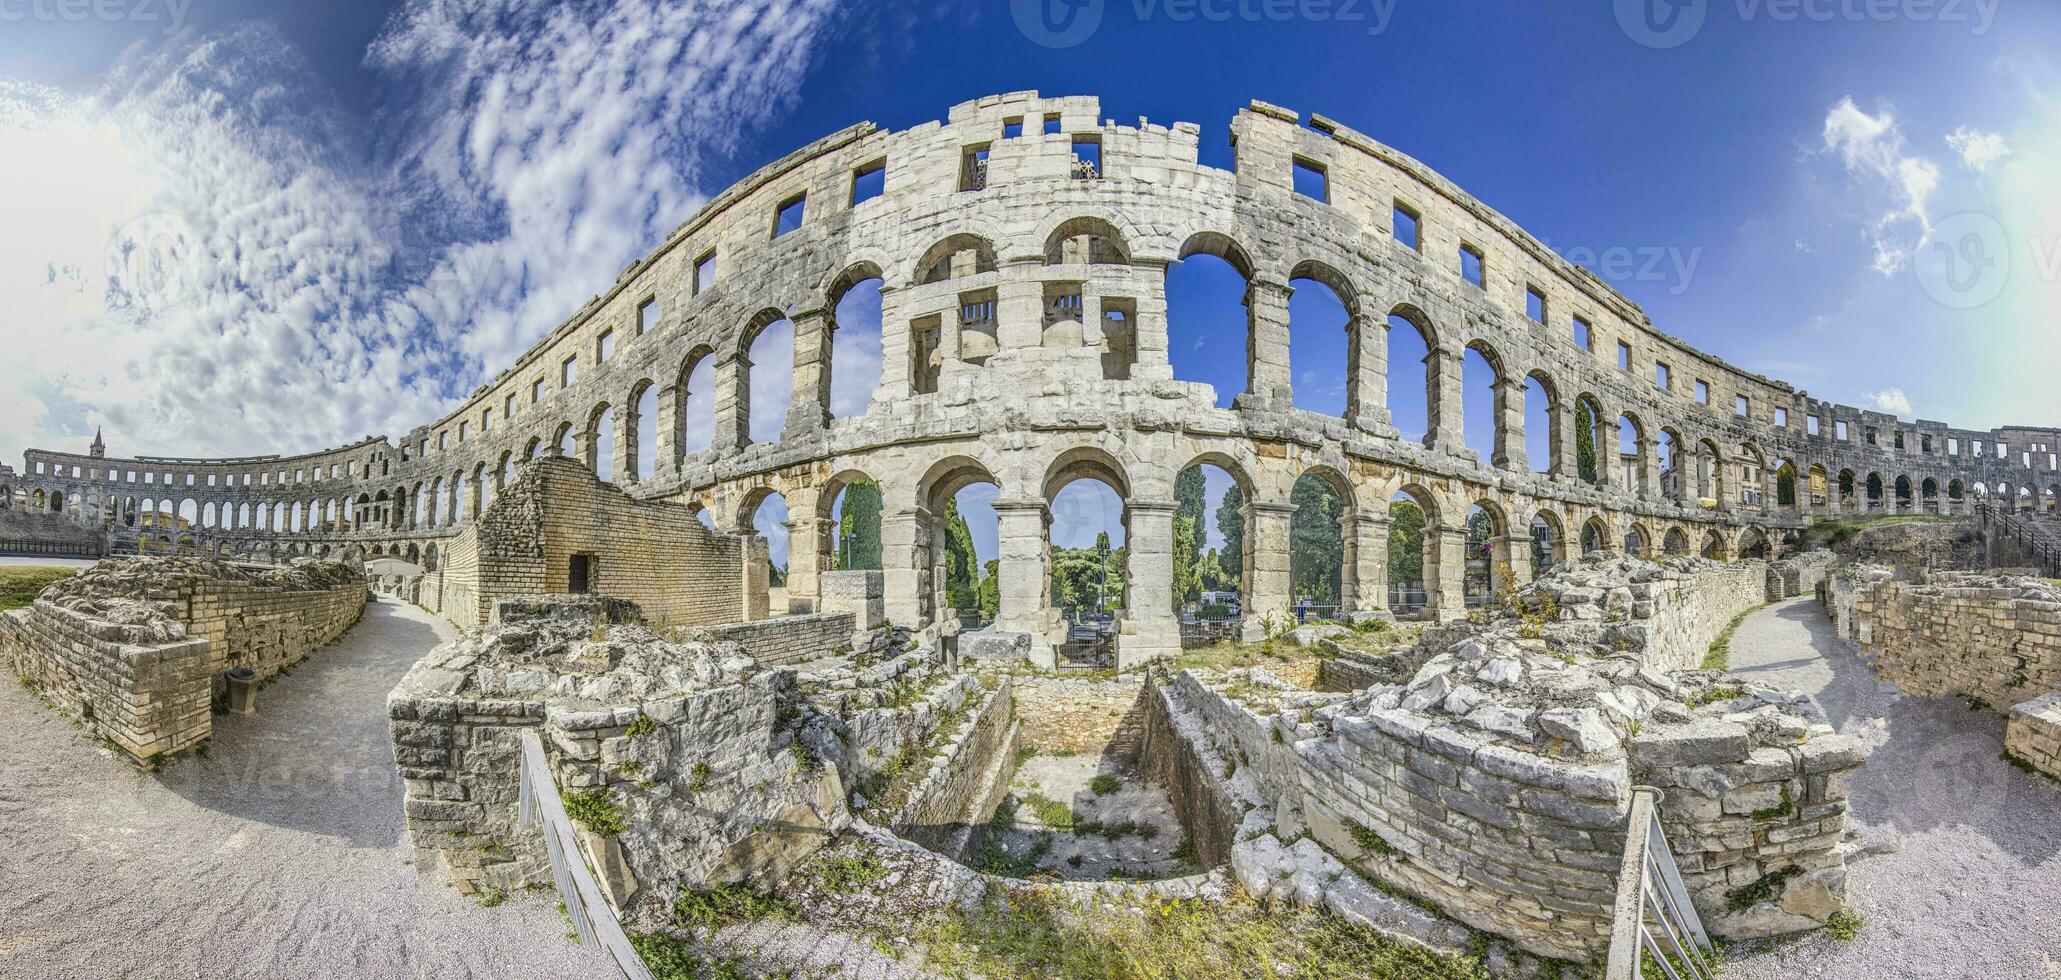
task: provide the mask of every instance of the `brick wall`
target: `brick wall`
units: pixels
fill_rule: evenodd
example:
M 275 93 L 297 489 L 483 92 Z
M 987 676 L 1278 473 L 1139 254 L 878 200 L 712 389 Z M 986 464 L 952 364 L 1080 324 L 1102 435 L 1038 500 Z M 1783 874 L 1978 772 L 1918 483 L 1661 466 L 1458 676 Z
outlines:
M 1905 693 L 1921 696 L 1969 694 L 2001 710 L 2061 688 L 2061 590 L 2039 579 L 1993 577 L 1968 573 L 1940 573 L 1925 585 L 1880 578 L 1856 585 L 1852 603 L 1851 636 L 1875 659 L 1873 664 L 1881 679 L 1897 684 Z
M 787 616 L 773 619 L 708 628 L 706 632 L 711 640 L 739 643 L 748 655 L 768 666 L 787 665 L 820 658 L 851 647 L 856 624 L 855 616 L 848 612 Z
M 139 759 L 177 752 L 208 738 L 211 728 L 211 680 L 217 669 L 207 640 L 196 637 L 154 642 L 47 602 L 39 601 L 30 607 L 0 615 L 0 653 L 24 684 L 52 708 L 78 721 L 90 735 L 107 739 Z
M 426 576 L 422 584 L 423 603 L 460 626 L 481 626 L 495 601 L 509 597 L 570 592 L 572 556 L 591 555 L 589 591 L 637 601 L 652 627 L 712 625 L 766 618 L 768 567 L 765 541 L 755 536 L 720 535 L 708 530 L 676 503 L 635 500 L 594 477 L 582 464 L 560 456 L 527 462 L 489 508 L 451 542 L 444 552 L 441 578 Z

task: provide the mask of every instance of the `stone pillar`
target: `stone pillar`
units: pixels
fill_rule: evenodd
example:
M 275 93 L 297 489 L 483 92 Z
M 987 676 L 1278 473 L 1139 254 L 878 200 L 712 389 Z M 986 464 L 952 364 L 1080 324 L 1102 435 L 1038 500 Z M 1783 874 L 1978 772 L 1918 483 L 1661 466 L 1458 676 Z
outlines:
M 1557 483 L 1578 483 L 1579 470 L 1577 438 L 1577 415 L 1574 400 L 1563 396 L 1549 410 L 1551 425 L 1551 445 L 1554 458 L 1552 474 Z
M 1651 438 L 1641 436 L 1637 448 L 1639 456 L 1638 464 L 1639 494 L 1643 497 L 1651 498 L 1659 495 L 1661 483 L 1657 446 Z
M 787 574 L 788 611 L 798 613 L 813 613 L 820 609 L 821 575 L 831 567 L 830 550 L 833 522 L 826 518 L 803 516 L 792 516 L 786 524 L 789 534 L 789 559 Z M 806 515 L 816 512 L 815 501 L 803 499 L 805 495 L 798 491 L 789 501 L 791 515 Z M 864 629 L 871 627 L 873 623 L 859 623 L 855 628 Z
M 1435 582 L 1432 604 L 1433 614 L 1438 622 L 1449 622 L 1466 617 L 1464 584 L 1466 535 L 1464 529 L 1442 524 L 1436 528 L 1426 527 L 1426 534 L 1435 541 L 1427 558 L 1436 557 L 1436 569 L 1426 567 L 1427 583 Z
M 1138 261 L 1131 279 L 1136 289 L 1134 321 L 1132 325 L 1136 354 L 1131 370 L 1131 379 L 1138 381 L 1164 381 L 1173 379 L 1169 350 L 1169 331 L 1168 310 L 1165 296 L 1166 264 L 1158 262 Z
M 756 621 L 768 618 L 770 560 L 767 540 L 755 533 L 748 531 L 740 536 L 743 552 L 742 572 L 740 584 L 738 616 L 741 621 Z
M 1429 402 L 1427 414 L 1429 424 L 1426 444 L 1428 448 L 1454 455 L 1467 452 L 1465 441 L 1462 386 L 1464 354 L 1456 350 L 1438 348 L 1428 353 L 1425 359 Z
M 1527 386 L 1522 378 L 1513 378 L 1506 375 L 1496 381 L 1493 388 L 1497 426 L 1494 455 L 1490 464 L 1497 468 L 1517 472 L 1528 472 L 1530 467 L 1526 446 L 1524 400 Z
M 715 414 L 714 431 L 711 448 L 717 450 L 733 450 L 749 445 L 750 368 L 752 364 L 744 353 L 740 352 L 719 361 L 716 368 Z
M 829 309 L 818 308 L 790 314 L 793 331 L 793 375 L 787 416 L 783 424 L 782 439 L 792 439 L 820 431 L 828 425 L 832 368 L 832 345 L 836 325 Z
M 618 486 L 627 486 L 637 482 L 637 465 L 640 454 L 654 451 L 652 447 L 639 446 L 636 437 L 640 420 L 635 399 L 631 399 L 612 413 L 611 425 L 613 430 L 610 434 L 615 448 L 610 464 L 612 482 Z M 480 480 L 474 480 L 473 494 L 478 497 Z
M 1598 417 L 1592 430 L 1593 454 L 1596 464 L 1598 481 L 1601 486 L 1622 492 L 1636 492 L 1636 487 L 1628 487 L 1623 461 L 1621 457 L 1619 427 L 1616 420 Z
M 994 628 L 999 631 L 1019 632 L 1033 635 L 1034 656 L 1038 651 L 1043 614 L 1048 600 L 1048 588 L 1045 580 L 1048 551 L 1046 543 L 1047 504 L 1038 498 L 1001 498 L 993 503 L 998 523 L 998 610 Z M 1042 655 L 1051 655 L 1048 648 Z
M 1252 642 L 1264 638 L 1263 620 L 1270 614 L 1283 629 L 1293 625 L 1290 550 L 1291 522 L 1296 509 L 1294 504 L 1248 501 L 1244 506 L 1248 540 L 1246 550 L 1251 595 L 1243 597 L 1243 638 Z
M 1019 275 L 1002 281 L 996 288 L 997 343 L 1003 351 L 1041 346 L 1044 323 L 1044 287 L 1042 282 Z M 1033 263 L 1012 262 L 1006 267 L 1021 274 L 1030 271 L 1024 267 Z
M 1172 604 L 1173 568 L 1173 521 L 1177 504 L 1172 500 L 1132 500 L 1127 503 L 1124 524 L 1126 531 L 1126 578 L 1128 597 L 1118 636 L 1118 668 L 1127 669 L 1155 658 L 1179 656 L 1181 631 Z
M 1509 571 L 1509 581 L 1500 583 L 1503 588 L 1513 590 L 1529 584 L 1533 579 L 1532 560 L 1532 541 L 1528 528 L 1521 531 L 1513 528 L 1504 542 L 1504 550 Z
M 658 417 L 655 424 L 655 446 L 646 448 L 654 454 L 652 470 L 655 479 L 673 477 L 678 471 L 679 458 L 683 453 L 686 399 L 687 394 L 684 378 L 661 387 L 658 399 Z
M 918 562 L 928 560 L 919 547 L 922 523 L 929 514 L 920 508 L 891 513 L 884 509 L 881 517 L 882 565 L 885 609 L 889 620 L 894 625 L 914 629 L 923 626 L 924 576 Z
M 880 292 L 882 306 L 881 367 L 880 379 L 870 402 L 875 405 L 905 397 L 912 391 L 912 380 L 910 374 L 911 322 L 906 312 L 905 291 L 882 284 Z
M 1267 410 L 1286 410 L 1292 406 L 1292 381 L 1289 354 L 1289 299 L 1293 290 L 1288 284 L 1255 277 L 1249 281 L 1245 299 L 1248 312 L 1248 388 L 1234 403 L 1237 407 Z
M 1392 418 L 1387 406 L 1387 357 L 1388 329 L 1386 323 L 1367 316 L 1358 316 L 1349 325 L 1348 359 L 1349 363 L 1347 421 L 1362 430 L 1387 435 L 1395 435 Z
M 1351 597 L 1350 609 L 1343 612 L 1350 622 L 1393 618 L 1388 603 L 1389 541 L 1391 522 L 1385 511 L 1377 514 L 1355 513 L 1341 521 L 1347 547 L 1346 577 L 1350 579 Z

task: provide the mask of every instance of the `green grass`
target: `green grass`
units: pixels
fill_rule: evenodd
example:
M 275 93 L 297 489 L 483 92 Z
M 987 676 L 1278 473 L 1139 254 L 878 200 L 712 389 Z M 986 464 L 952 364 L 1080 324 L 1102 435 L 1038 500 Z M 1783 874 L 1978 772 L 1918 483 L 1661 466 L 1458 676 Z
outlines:
M 706 890 L 683 892 L 674 904 L 674 924 L 682 928 L 713 931 L 732 924 L 756 922 L 767 919 L 797 920 L 801 917 L 798 909 L 789 901 L 779 896 L 757 892 L 742 884 L 729 884 Z
M 1843 905 L 1826 920 L 1825 929 L 1836 941 L 1849 942 L 1855 938 L 1865 923 L 1864 918 L 1849 907 Z
M 1155 902 L 1143 907 L 1099 908 L 1090 916 L 1048 895 L 1020 893 L 915 929 L 913 934 L 926 948 L 925 967 L 949 977 L 1036 977 L 1054 980 L 1118 980 L 1351 977 L 1381 980 L 1475 980 L 1488 974 L 1475 958 L 1443 958 L 1413 944 L 1399 943 L 1318 912 L 1275 906 L 1268 909 L 1242 896 L 1223 903 L 1183 900 Z
M 51 584 L 76 574 L 77 569 L 34 566 L 0 566 L 0 611 L 11 610 L 28 606 Z
M 1096 774 L 1090 781 L 1089 788 L 1097 796 L 1106 796 L 1116 792 L 1121 788 L 1121 781 L 1116 775 L 1105 773 Z
M 1075 814 L 1068 804 L 1053 799 L 1041 793 L 1032 792 L 1024 795 L 1023 802 L 1039 820 L 1049 827 L 1059 830 L 1073 830 L 1075 822 Z
M 1704 659 L 1700 665 L 1701 669 L 1724 671 L 1729 670 L 1729 645 L 1736 631 L 1745 618 L 1752 613 L 1766 606 L 1763 603 L 1740 613 L 1732 619 L 1711 644 Z
M 656 980 L 746 980 L 751 976 L 736 959 L 711 960 L 703 956 L 691 943 L 678 938 L 657 934 L 632 933 L 627 938 Z
M 612 799 L 606 789 L 598 788 L 564 794 L 563 801 L 568 817 L 584 826 L 589 830 L 604 837 L 614 838 L 627 829 L 627 821 L 621 809 Z
M 878 857 L 871 855 L 836 855 L 821 859 L 816 865 L 815 876 L 825 889 L 836 894 L 847 893 L 885 878 L 888 872 L 885 866 Z

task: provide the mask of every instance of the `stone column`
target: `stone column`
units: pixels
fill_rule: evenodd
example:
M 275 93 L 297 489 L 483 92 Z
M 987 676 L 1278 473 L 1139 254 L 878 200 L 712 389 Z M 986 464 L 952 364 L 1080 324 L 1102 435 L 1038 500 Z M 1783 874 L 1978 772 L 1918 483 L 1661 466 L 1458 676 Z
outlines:
M 923 625 L 924 576 L 918 562 L 928 560 L 919 546 L 921 539 L 921 525 L 929 514 L 919 507 L 892 513 L 882 510 L 881 527 L 884 604 L 889 621 L 897 626 L 915 629 Z
M 1659 495 L 1661 483 L 1657 446 L 1652 438 L 1641 436 L 1637 448 L 1639 456 L 1638 464 L 1639 494 L 1643 497 L 1651 498 Z
M 1577 438 L 1577 414 L 1573 399 L 1563 397 L 1549 409 L 1551 424 L 1551 445 L 1554 458 L 1552 474 L 1557 483 L 1578 483 L 1579 470 Z
M 1521 531 L 1513 528 L 1503 544 L 1509 571 L 1509 581 L 1500 584 L 1505 588 L 1514 590 L 1530 583 L 1533 577 L 1532 562 L 1532 540 L 1528 528 Z
M 1048 588 L 1045 580 L 1048 551 L 1046 541 L 1047 507 L 1045 501 L 1035 498 L 1000 498 L 993 503 L 998 523 L 998 609 L 994 630 L 1032 634 L 1035 655 L 1043 638 L 1039 635 L 1048 598 Z M 1050 656 L 1048 643 L 1043 654 Z
M 636 437 L 640 420 L 635 402 L 632 398 L 612 413 L 611 425 L 613 429 L 611 436 L 615 448 L 610 464 L 612 482 L 618 486 L 629 486 L 637 481 L 637 465 L 640 454 L 656 451 L 651 447 L 639 446 Z M 476 485 L 472 490 L 476 498 L 480 492 Z M 473 480 L 474 485 L 481 480 Z
M 1494 455 L 1490 464 L 1497 468 L 1517 472 L 1528 472 L 1530 467 L 1526 447 L 1524 398 L 1526 394 L 1526 385 L 1523 379 L 1505 376 L 1496 381 L 1493 388 L 1497 426 Z
M 647 449 L 654 454 L 652 470 L 654 479 L 669 478 L 677 474 L 679 461 L 683 451 L 686 396 L 684 378 L 661 387 L 657 404 L 658 417 L 655 423 L 655 445 Z
M 714 433 L 711 448 L 718 450 L 734 450 L 750 444 L 749 426 L 750 374 L 751 363 L 744 353 L 740 352 L 719 361 L 716 368 L 716 377 Z
M 1592 452 L 1596 465 L 1598 482 L 1602 487 L 1628 493 L 1637 492 L 1635 487 L 1628 487 L 1623 462 L 1621 457 L 1619 427 L 1616 420 L 1597 417 L 1591 433 L 1593 443 Z
M 793 516 L 786 524 L 789 534 L 789 562 L 787 572 L 788 611 L 798 613 L 814 613 L 820 608 L 821 574 L 830 568 L 830 550 L 833 522 L 826 518 Z M 815 513 L 814 500 L 802 501 L 803 494 L 798 492 L 790 501 L 790 515 Z M 854 628 L 867 629 L 874 624 L 860 622 Z
M 1249 281 L 1245 299 L 1248 312 L 1248 389 L 1235 400 L 1236 407 L 1280 411 L 1292 407 L 1292 381 L 1289 354 L 1289 298 L 1293 291 L 1289 284 L 1255 277 Z
M 1005 268 L 1017 272 L 1019 276 L 1006 278 L 998 284 L 996 309 L 998 346 L 1002 351 L 1041 346 L 1044 323 L 1044 286 L 1041 281 L 1024 277 L 1030 266 L 1041 265 L 1041 260 L 1037 262 L 1011 262 Z
M 875 405 L 905 397 L 913 390 L 910 372 L 911 322 L 905 311 L 905 291 L 882 284 L 880 291 L 882 305 L 881 374 L 871 401 Z
M 1358 316 L 1349 324 L 1348 367 L 1349 372 L 1347 418 L 1349 422 L 1362 430 L 1390 436 L 1395 435 L 1391 414 L 1387 406 L 1387 360 L 1388 328 L 1385 322 L 1366 316 Z
M 1464 429 L 1462 379 L 1464 353 L 1456 350 L 1439 348 L 1428 353 L 1425 359 L 1429 402 L 1427 414 L 1429 423 L 1426 444 L 1428 448 L 1454 455 L 1467 452 Z
M 1385 509 L 1377 513 L 1354 513 L 1343 528 L 1347 536 L 1353 597 L 1349 617 L 1352 622 L 1392 618 L 1388 592 L 1390 519 Z
M 1135 287 L 1133 334 L 1135 341 L 1136 356 L 1131 368 L 1131 379 L 1138 381 L 1164 381 L 1173 379 L 1169 350 L 1169 326 L 1165 287 L 1167 266 L 1160 262 L 1139 261 L 1135 266 L 1131 281 Z
M 1270 614 L 1283 629 L 1293 625 L 1290 555 L 1291 522 L 1296 509 L 1294 504 L 1248 501 L 1244 506 L 1248 538 L 1246 554 L 1251 594 L 1243 598 L 1243 637 L 1248 641 L 1264 639 L 1263 621 Z
M 832 368 L 832 345 L 836 325 L 830 311 L 824 307 L 796 312 L 790 315 L 793 331 L 793 375 L 787 416 L 783 424 L 782 439 L 793 439 L 820 431 L 828 425 Z
M 1172 500 L 1129 500 L 1124 518 L 1128 599 L 1118 638 L 1118 665 L 1123 670 L 1155 658 L 1178 656 L 1180 649 L 1180 627 L 1173 610 L 1173 521 L 1177 504 Z
M 1435 581 L 1435 596 L 1431 598 L 1434 615 L 1438 622 L 1449 622 L 1466 617 L 1464 585 L 1466 536 L 1464 529 L 1443 524 L 1435 528 L 1426 527 L 1426 535 L 1434 538 L 1434 547 L 1427 549 L 1436 559 L 1436 569 L 1426 567 L 1427 582 Z

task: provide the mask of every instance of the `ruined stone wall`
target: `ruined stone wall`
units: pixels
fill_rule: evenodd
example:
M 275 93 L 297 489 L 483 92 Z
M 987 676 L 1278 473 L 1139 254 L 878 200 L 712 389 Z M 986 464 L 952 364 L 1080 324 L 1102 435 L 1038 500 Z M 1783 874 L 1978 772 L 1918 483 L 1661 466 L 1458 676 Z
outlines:
M 1215 736 L 1230 735 L 1196 712 L 1218 702 L 1213 698 L 1194 696 L 1202 687 L 1185 671 L 1166 684 L 1148 683 L 1145 690 L 1139 759 L 1144 776 L 1165 789 L 1183 830 L 1195 844 L 1198 862 L 1207 868 L 1229 862 L 1247 814 L 1260 804 L 1258 798 L 1241 799 L 1230 784 L 1237 774 L 1236 749 L 1226 752 Z
M 1872 659 L 1877 674 L 1906 693 L 1921 696 L 1970 695 L 2000 710 L 2061 688 L 2061 589 L 2040 579 L 1990 577 L 1971 573 L 1940 573 L 1925 585 L 1880 578 L 1859 589 L 1853 600 L 1853 637 Z
M 1766 599 L 1771 602 L 1802 596 L 1816 595 L 1819 586 L 1839 563 L 1838 555 L 1826 550 L 1815 550 L 1774 561 L 1768 565 Z
M 445 553 L 438 610 L 459 625 L 480 625 L 494 602 L 507 597 L 570 592 L 573 556 L 586 556 L 589 562 L 588 591 L 629 599 L 641 606 L 650 626 L 693 626 L 763 619 L 767 611 L 765 541 L 711 533 L 680 506 L 631 498 L 615 487 L 600 482 L 584 466 L 561 456 L 527 462 L 481 517 L 454 539 Z
M 103 556 L 107 549 L 107 536 L 96 529 L 83 527 L 61 515 L 11 508 L 0 508 L 0 554 L 34 554 L 72 556 Z
M 141 759 L 184 749 L 205 740 L 211 732 L 211 704 L 224 687 L 223 671 L 248 667 L 262 680 L 334 641 L 359 619 L 370 592 L 358 567 L 339 563 L 314 563 L 254 575 L 203 559 L 112 559 L 48 588 L 31 608 L 10 619 L 4 642 L 20 676 L 30 679 L 53 704 Z
M 739 623 L 706 628 L 704 632 L 711 641 L 736 643 L 750 656 L 767 666 L 787 665 L 850 650 L 856 628 L 855 615 L 847 613 L 787 616 L 750 623 Z
M 2061 691 L 2013 706 L 2007 726 L 2004 746 L 2007 754 L 2050 776 L 2061 779 Z
M 1696 558 L 1669 558 L 1631 568 L 1624 558 L 1600 553 L 1565 562 L 1535 586 L 1541 595 L 1550 598 L 1564 620 L 1606 623 L 1605 638 L 1613 649 L 1637 653 L 1646 664 L 1662 671 L 1690 669 L 1701 664 L 1710 644 L 1736 616 L 1766 602 L 1768 566 L 1764 561 L 1750 560 L 1727 564 Z
M 956 859 L 967 860 L 979 843 L 979 835 L 1007 791 L 1015 765 L 1019 726 L 1013 713 L 1011 680 L 1004 675 L 992 690 L 977 690 L 964 706 L 966 718 L 932 753 L 929 770 L 908 793 L 908 801 L 888 824 L 899 835 Z
M 209 642 L 196 636 L 165 637 L 158 630 L 135 630 L 128 624 L 107 622 L 39 600 L 29 608 L 0 613 L 0 653 L 24 685 L 57 711 L 78 721 L 91 736 L 105 738 L 139 760 L 177 752 L 206 740 L 211 730 L 211 683 L 217 667 Z

